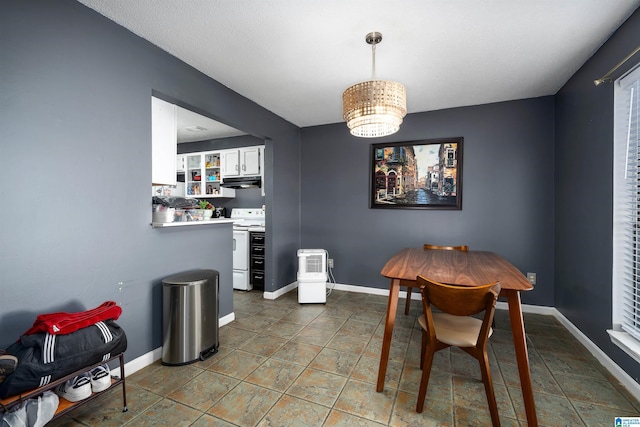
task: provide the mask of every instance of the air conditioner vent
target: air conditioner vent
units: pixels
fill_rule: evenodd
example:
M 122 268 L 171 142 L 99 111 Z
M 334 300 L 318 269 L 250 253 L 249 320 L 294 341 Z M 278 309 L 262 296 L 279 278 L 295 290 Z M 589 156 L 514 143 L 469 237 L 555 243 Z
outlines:
M 195 125 L 197 126 L 193 126 L 187 127 L 185 129 L 186 131 L 195 132 L 200 132 L 208 130 L 207 128 L 200 126 Z

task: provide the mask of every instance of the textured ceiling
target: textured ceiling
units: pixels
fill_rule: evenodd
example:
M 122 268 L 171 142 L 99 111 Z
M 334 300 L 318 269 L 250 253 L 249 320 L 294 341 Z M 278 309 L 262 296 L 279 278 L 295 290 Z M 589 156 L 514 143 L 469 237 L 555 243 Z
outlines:
M 182 143 L 222 138 L 232 137 L 246 134 L 246 133 L 186 109 L 178 106 L 177 109 L 177 142 Z
M 303 127 L 342 121 L 341 94 L 349 85 L 371 78 L 371 48 L 363 41 L 367 32 L 378 31 L 384 35 L 376 50 L 376 78 L 400 81 L 406 86 L 409 113 L 551 95 L 558 90 L 640 4 L 640 0 L 330 0 L 79 0 L 84 4 L 135 33 L 230 88 L 298 126 Z

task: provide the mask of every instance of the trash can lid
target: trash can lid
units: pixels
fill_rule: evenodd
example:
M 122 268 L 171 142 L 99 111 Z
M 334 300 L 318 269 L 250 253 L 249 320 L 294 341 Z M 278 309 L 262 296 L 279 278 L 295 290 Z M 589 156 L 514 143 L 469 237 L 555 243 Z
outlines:
M 168 277 L 162 280 L 163 285 L 193 285 L 200 284 L 205 281 L 212 279 L 217 278 L 219 274 L 217 270 L 202 269 L 200 270 L 194 270 L 181 273 Z

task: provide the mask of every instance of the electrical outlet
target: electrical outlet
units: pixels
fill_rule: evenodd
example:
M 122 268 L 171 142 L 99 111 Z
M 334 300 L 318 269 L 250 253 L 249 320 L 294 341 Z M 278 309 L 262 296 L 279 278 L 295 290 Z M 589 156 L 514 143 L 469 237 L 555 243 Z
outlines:
M 527 272 L 527 280 L 533 285 L 537 284 L 536 283 L 536 273 Z
M 330 258 L 328 260 L 328 268 L 334 268 L 334 260 Z

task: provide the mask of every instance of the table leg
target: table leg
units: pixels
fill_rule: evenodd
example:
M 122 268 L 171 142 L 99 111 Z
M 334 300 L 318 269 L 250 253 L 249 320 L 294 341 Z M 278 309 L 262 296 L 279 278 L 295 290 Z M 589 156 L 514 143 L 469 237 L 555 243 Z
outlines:
M 528 427 L 537 427 L 537 421 L 534 397 L 532 387 L 524 324 L 522 314 L 520 296 L 519 292 L 515 290 L 507 290 L 507 294 L 510 320 L 511 324 L 519 373 L 522 392 L 525 408 Z
M 384 385 L 392 336 L 396 313 L 399 294 L 400 283 L 400 279 L 392 279 L 389 292 L 388 303 L 382 347 L 379 370 L 377 385 L 377 392 L 382 392 L 384 389 Z
M 411 296 L 412 292 L 412 288 L 408 286 L 406 292 L 405 311 L 405 315 L 409 315 L 410 309 Z

